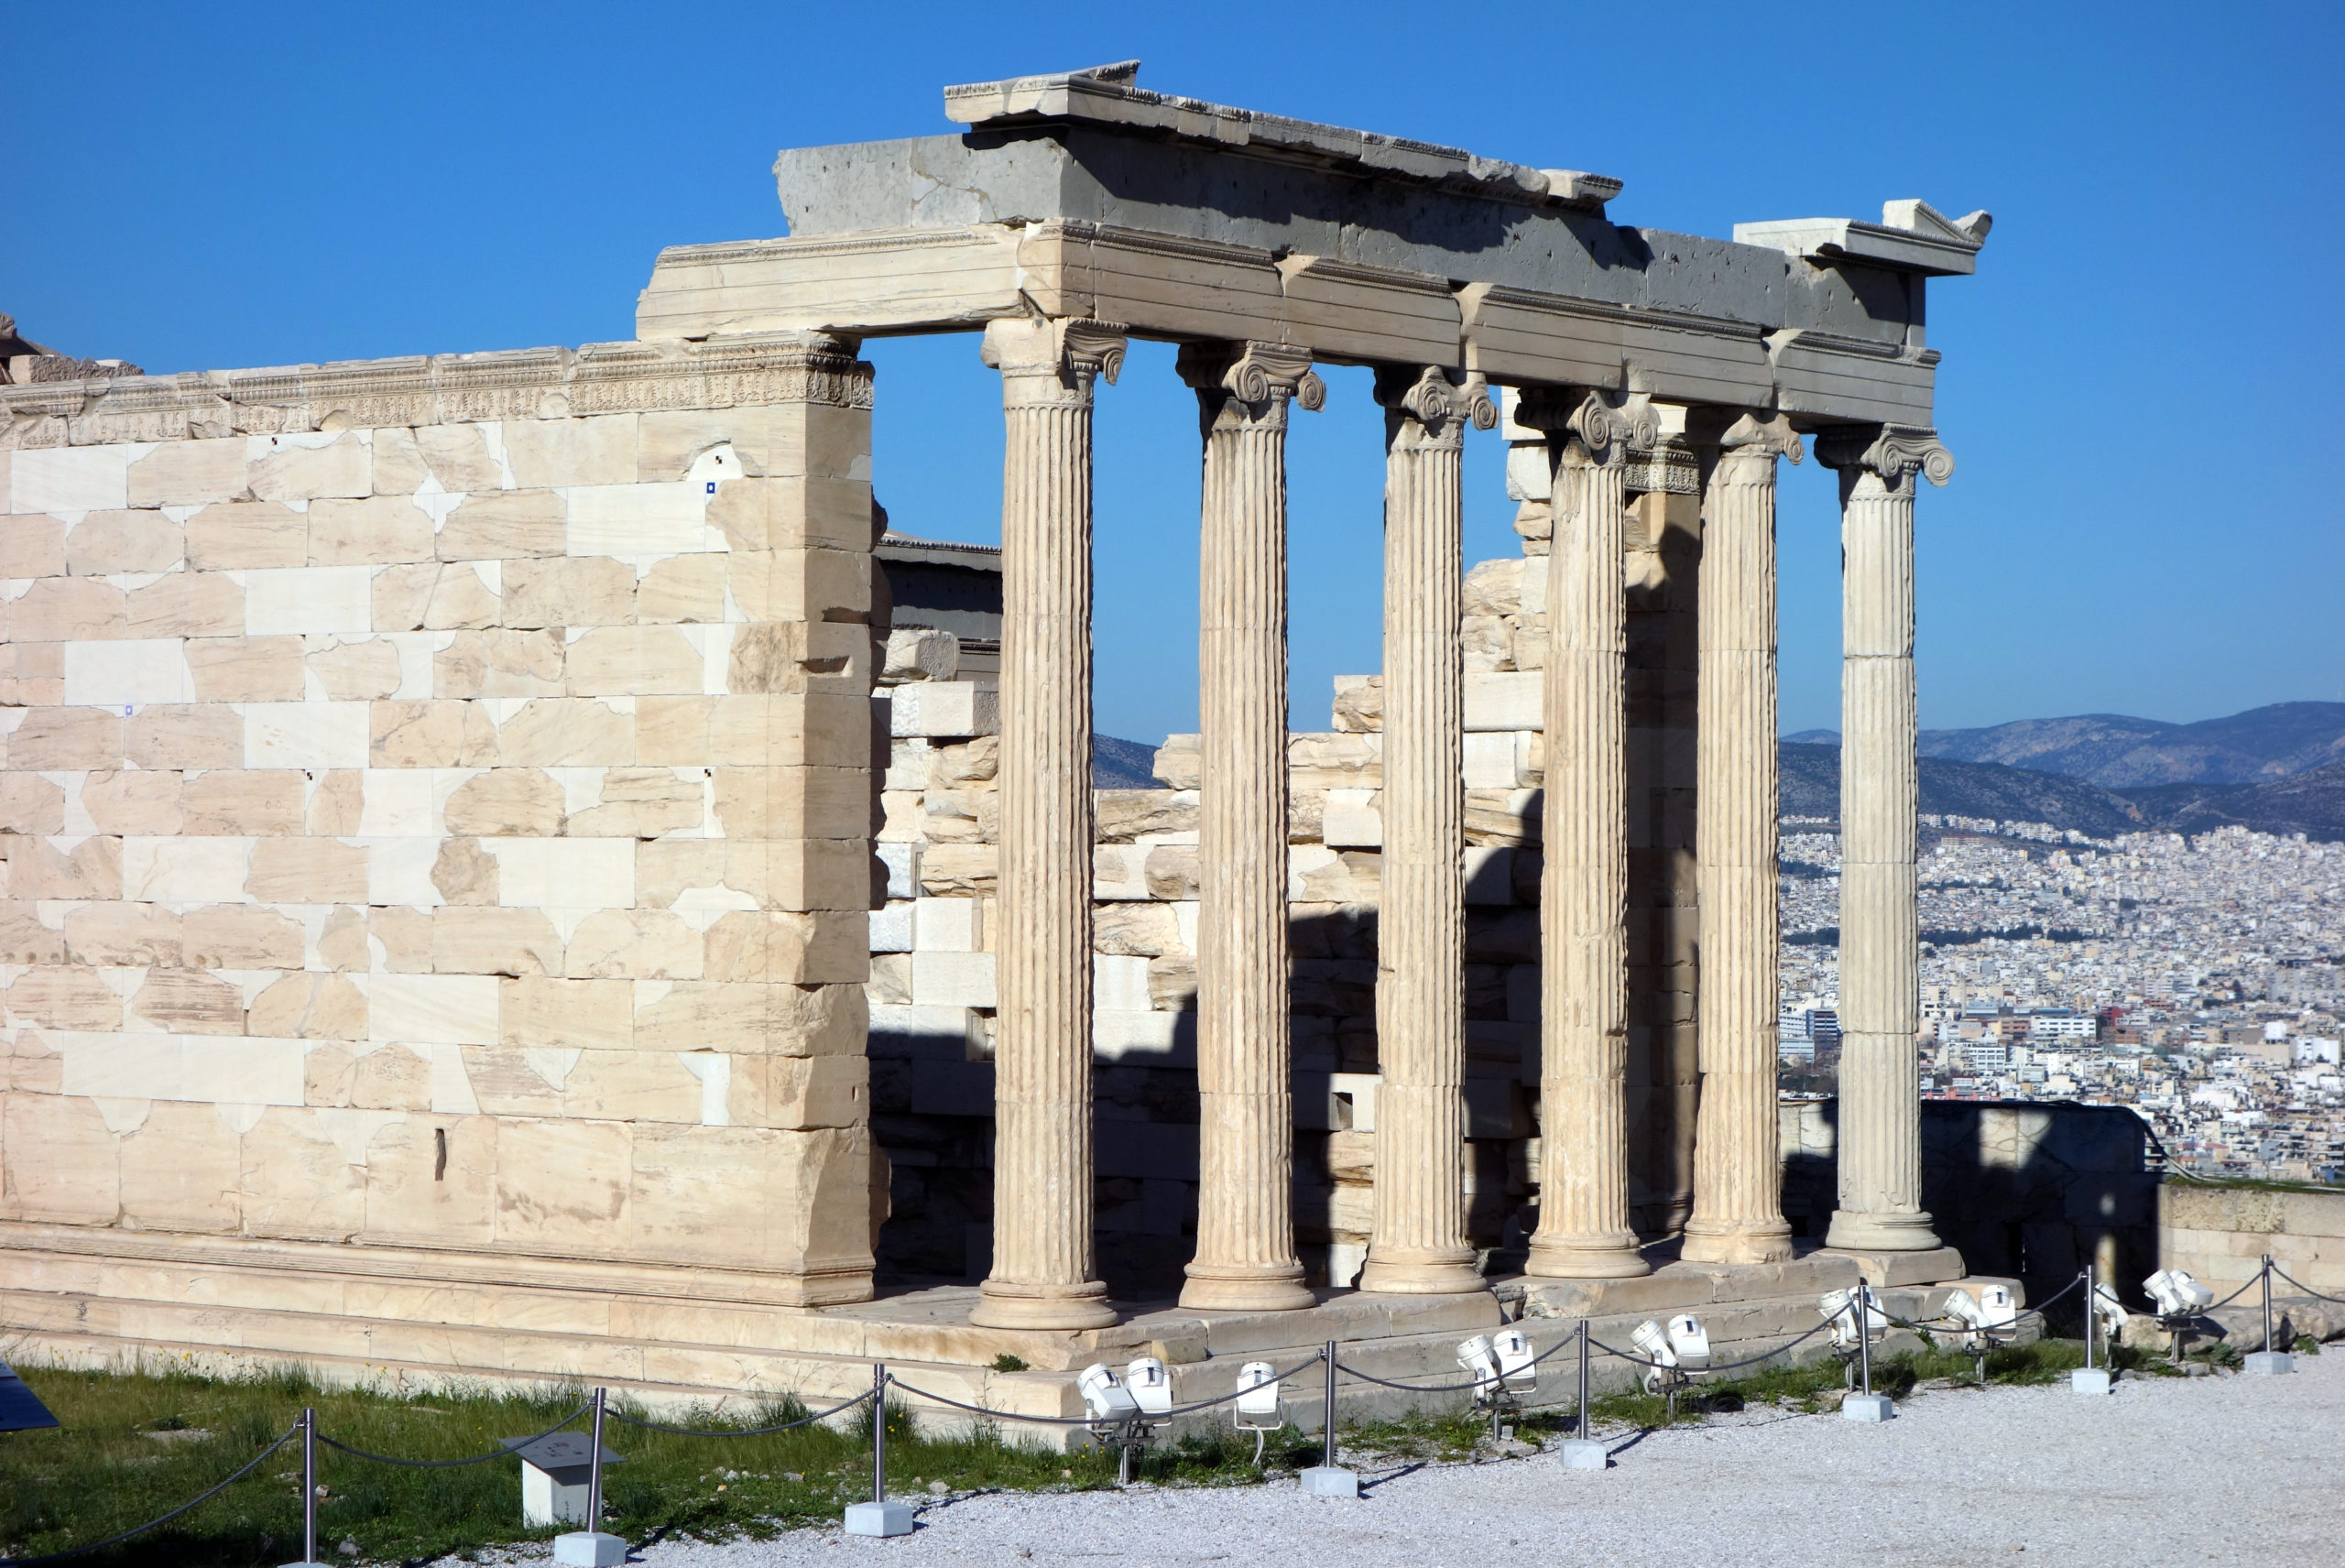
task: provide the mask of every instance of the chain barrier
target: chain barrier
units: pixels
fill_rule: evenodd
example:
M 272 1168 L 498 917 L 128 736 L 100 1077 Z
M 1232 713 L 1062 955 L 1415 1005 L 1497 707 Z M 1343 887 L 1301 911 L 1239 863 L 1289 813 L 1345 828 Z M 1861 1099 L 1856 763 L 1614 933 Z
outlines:
M 606 1410 L 609 1418 L 636 1427 L 686 1437 L 704 1438 L 753 1437 L 797 1429 L 823 1420 L 869 1401 L 875 1397 L 873 1392 L 866 1391 L 831 1408 L 787 1422 L 750 1429 L 726 1430 L 695 1430 L 671 1426 L 630 1415 L 616 1408 Z
M 1425 1385 L 1403 1383 L 1378 1377 L 1336 1361 L 1336 1365 L 1342 1372 L 1369 1382 L 1401 1390 L 1417 1392 L 1452 1392 L 1479 1389 L 1486 1385 L 1480 1380 L 1451 1384 Z M 1580 1331 L 1576 1329 L 1545 1351 L 1533 1356 L 1524 1366 L 1536 1366 L 1574 1344 Z M 1519 1319 L 1512 1326 L 1521 1327 Z
M 593 1409 L 594 1401 L 590 1399 L 553 1426 L 536 1435 L 477 1456 L 448 1460 L 408 1460 L 373 1454 L 331 1438 L 322 1432 L 316 1433 L 316 1441 L 347 1454 L 371 1462 L 401 1467 L 423 1469 L 464 1467 L 510 1456 L 518 1448 L 528 1446 L 563 1430 Z
M 2345 1305 L 2345 1297 L 2332 1296 L 2315 1290 L 2294 1278 L 2275 1263 L 2270 1266 L 2273 1273 L 2295 1286 L 2307 1296 L 2336 1304 Z
M 1735 1370 L 1766 1362 L 1831 1329 L 1839 1313 L 1807 1332 L 1770 1350 L 1739 1361 L 1687 1369 L 1710 1374 Z M 1589 1341 L 1593 1347 L 1621 1360 L 1649 1367 L 1661 1367 L 1665 1365 L 1593 1339 Z
M 0 1557 L 0 1568 L 28 1568 L 77 1557 L 115 1545 L 167 1523 L 215 1497 L 250 1473 L 277 1452 L 302 1430 L 297 1422 L 240 1469 L 202 1494 L 161 1516 L 103 1540 L 55 1552 L 29 1558 Z
M 998 1410 L 957 1400 L 907 1384 L 890 1373 L 886 1381 L 908 1395 L 954 1409 L 993 1418 L 1047 1425 L 1083 1426 L 1094 1424 L 1096 1417 L 1048 1417 Z M 1239 1389 L 1216 1399 L 1167 1408 L 1164 1411 L 1150 1412 L 1147 1419 L 1155 1421 L 1212 1409 L 1234 1402 L 1253 1389 Z M 1326 1358 L 1324 1349 L 1288 1368 L 1274 1373 L 1271 1381 L 1280 1383 Z

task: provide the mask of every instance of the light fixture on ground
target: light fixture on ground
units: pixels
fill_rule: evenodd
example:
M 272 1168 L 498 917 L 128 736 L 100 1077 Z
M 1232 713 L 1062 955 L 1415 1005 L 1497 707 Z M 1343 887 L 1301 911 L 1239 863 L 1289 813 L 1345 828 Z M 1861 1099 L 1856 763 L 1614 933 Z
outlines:
M 2171 1335 L 2171 1363 L 2180 1365 L 2184 1359 L 2184 1335 L 2198 1329 L 2204 1311 L 2213 1303 L 2214 1292 L 2184 1269 L 2162 1269 L 2144 1279 L 2143 1289 L 2155 1307 L 2157 1325 Z
M 1632 1331 L 1632 1343 L 1653 1365 L 1646 1367 L 1642 1380 L 1647 1393 L 1664 1396 L 1673 1420 L 1679 1390 L 1693 1382 L 1692 1375 L 1709 1367 L 1711 1356 L 1707 1333 L 1697 1318 L 1683 1313 L 1663 1323 L 1648 1321 Z
M 1840 1407 L 1845 1419 L 1868 1422 L 1882 1422 L 1893 1418 L 1893 1406 L 1888 1396 L 1874 1393 L 1871 1385 L 1871 1356 L 1872 1345 L 1885 1337 L 1890 1321 L 1869 1283 L 1860 1281 L 1856 1287 L 1827 1292 L 1819 1301 L 1819 1312 L 1832 1325 L 1831 1336 L 1836 1353 L 1843 1359 L 1846 1385 L 1850 1390 Z
M 1233 1423 L 1237 1431 L 1253 1432 L 1257 1438 L 1254 1463 L 1260 1467 L 1268 1433 L 1282 1430 L 1286 1421 L 1283 1401 L 1283 1387 L 1269 1362 L 1254 1361 L 1242 1364 L 1238 1377 L 1238 1398 L 1233 1407 Z
M 1975 1357 L 1979 1382 L 1985 1384 L 1987 1359 L 1991 1351 L 2012 1341 L 2017 1332 L 2017 1307 L 2010 1288 L 2000 1285 L 1983 1286 L 1976 1298 L 1960 1287 L 1949 1291 L 1942 1313 L 1960 1325 L 1958 1332 L 1958 1343 Z
M 1457 1365 L 1473 1375 L 1473 1399 L 1477 1407 L 1489 1410 L 1494 1441 L 1511 1435 L 1511 1428 L 1504 1424 L 1504 1417 L 1520 1413 L 1521 1396 L 1535 1389 L 1537 1379 L 1535 1356 L 1526 1336 L 1519 1329 L 1508 1329 L 1489 1336 L 1475 1335 L 1457 1345 Z
M 1129 1485 L 1132 1452 L 1151 1443 L 1154 1433 L 1148 1414 L 1135 1390 L 1103 1364 L 1094 1364 L 1077 1376 L 1077 1388 L 1085 1402 L 1089 1433 L 1099 1446 L 1118 1451 L 1118 1485 Z M 1162 1361 L 1152 1357 L 1140 1357 L 1128 1366 L 1126 1374 L 1145 1389 L 1160 1411 L 1170 1407 L 1170 1390 Z

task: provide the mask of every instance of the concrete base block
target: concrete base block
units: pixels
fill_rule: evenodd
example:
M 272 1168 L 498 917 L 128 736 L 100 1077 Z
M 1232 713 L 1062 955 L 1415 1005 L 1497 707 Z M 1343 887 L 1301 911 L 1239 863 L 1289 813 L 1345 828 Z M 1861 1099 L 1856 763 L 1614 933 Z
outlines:
M 1309 1467 L 1301 1473 L 1302 1489 L 1305 1495 L 1331 1497 L 1358 1498 L 1359 1495 L 1359 1480 L 1356 1473 L 1342 1468 L 1324 1466 Z
M 1568 1440 L 1561 1445 L 1562 1462 L 1565 1468 L 1603 1471 L 1609 1464 L 1607 1449 L 1601 1443 L 1590 1440 Z
M 2072 1390 L 2078 1395 L 2109 1395 L 2112 1387 L 2112 1374 L 2105 1368 L 2078 1368 L 2071 1371 Z
M 1893 1404 L 1889 1395 L 1853 1393 L 1846 1397 L 1841 1408 L 1841 1415 L 1845 1420 L 1878 1423 L 1894 1419 Z
M 858 1503 L 847 1506 L 845 1515 L 845 1530 L 849 1534 L 875 1537 L 889 1537 L 910 1534 L 914 1529 L 912 1509 L 909 1505 L 891 1501 Z
M 2244 1370 L 2249 1373 L 2265 1375 L 2285 1375 L 2293 1373 L 2293 1357 L 2289 1352 L 2263 1351 L 2247 1354 L 2244 1358 Z
M 627 1546 L 622 1538 L 604 1532 L 571 1532 L 556 1537 L 552 1562 L 563 1568 L 617 1568 L 627 1561 Z
M 313 1562 L 304 1561 L 304 1562 L 284 1564 L 281 1568 L 326 1568 L 326 1565 Z

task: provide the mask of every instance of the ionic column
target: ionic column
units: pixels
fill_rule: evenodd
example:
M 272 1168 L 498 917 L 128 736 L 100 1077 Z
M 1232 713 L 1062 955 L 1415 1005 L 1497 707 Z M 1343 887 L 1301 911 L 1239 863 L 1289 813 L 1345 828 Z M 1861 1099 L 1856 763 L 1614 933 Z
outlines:
M 1378 1029 L 1380 1061 L 1374 1226 L 1359 1288 L 1394 1293 L 1460 1293 L 1484 1290 L 1466 1233 L 1462 1165 L 1464 1142 L 1462 676 L 1462 433 L 1465 420 L 1491 429 L 1497 413 L 1479 380 L 1428 369 L 1378 371 L 1377 398 L 1387 409 L 1386 541 L 1384 590 L 1384 718 L 1381 796 L 1384 830 L 1379 926 Z
M 1790 1228 L 1782 1213 L 1777 1081 L 1779 794 L 1776 637 L 1775 478 L 1777 456 L 1803 457 L 1802 445 L 1784 419 L 1745 416 L 1725 430 L 1707 488 L 1699 586 L 1696 765 L 1696 854 L 1701 905 L 1698 1010 L 1699 1107 L 1696 1129 L 1695 1201 L 1681 1255 L 1688 1262 L 1746 1264 L 1779 1262 L 1793 1257 Z
M 994 1249 L 991 1270 L 969 1321 L 988 1327 L 1072 1329 L 1108 1325 L 1118 1319 L 1096 1274 L 1093 1239 L 1091 641 L 1092 405 L 1094 377 L 1116 378 L 1126 345 L 1119 327 L 1089 321 L 1020 321 L 992 322 L 984 335 L 984 361 L 1002 373 L 1007 438 L 1003 495 L 1003 561 Z
M 1818 441 L 1818 459 L 1839 471 L 1843 511 L 1844 647 L 1840 818 L 1842 846 L 1839 1007 L 1842 1038 L 1838 1130 L 1839 1203 L 1827 1245 L 1852 1250 L 1918 1251 L 1941 1246 L 1919 1203 L 1917 822 L 1917 712 L 1913 653 L 1914 631 L 1914 478 L 1917 472 L 1942 486 L 1953 472 L 1953 459 L 1929 430 L 1891 426 L 1827 435 Z
M 1205 443 L 1201 554 L 1200 674 L 1201 783 L 1198 1039 L 1201 1179 L 1196 1249 L 1180 1301 L 1187 1309 L 1288 1310 L 1314 1304 L 1293 1246 L 1292 1207 L 1292 1122 L 1288 907 L 1287 643 L 1284 442 L 1290 400 L 1316 409 L 1325 396 L 1304 349 L 1262 343 L 1183 347 L 1179 369 L 1198 394 Z
M 1540 1211 L 1526 1268 L 1534 1276 L 1623 1279 L 1649 1272 L 1630 1222 L 1626 1116 L 1627 1027 L 1627 658 L 1624 569 L 1625 463 L 1630 449 L 1651 450 L 1658 424 L 1645 402 L 1590 393 L 1576 405 L 1554 406 L 1564 442 L 1555 474 L 1547 596 L 1549 636 L 1543 691 L 1544 739 Z M 1542 400 L 1526 395 L 1524 422 L 1537 422 Z

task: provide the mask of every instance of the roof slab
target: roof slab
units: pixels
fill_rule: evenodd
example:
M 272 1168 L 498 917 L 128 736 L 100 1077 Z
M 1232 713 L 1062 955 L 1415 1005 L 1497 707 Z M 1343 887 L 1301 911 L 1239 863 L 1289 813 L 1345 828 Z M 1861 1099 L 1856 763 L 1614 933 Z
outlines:
M 1512 385 L 1555 384 L 1642 391 L 1668 402 L 1780 408 L 1802 423 L 1930 423 L 1936 353 L 1924 341 L 1926 278 L 1969 271 L 1988 227 L 1985 213 L 1951 221 L 1919 201 L 1888 202 L 1881 224 L 1833 218 L 1740 225 L 1734 242 L 1612 223 L 1607 210 L 1621 182 L 1584 171 L 1534 169 L 1444 147 L 1140 91 L 1126 66 L 946 89 L 956 134 L 782 151 L 774 168 L 791 237 L 667 249 L 639 300 L 638 336 L 656 341 L 803 328 L 856 337 L 974 330 L 991 319 L 1037 312 L 1118 321 L 1143 338 L 1289 342 L 1333 363 L 1443 365 Z

